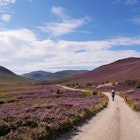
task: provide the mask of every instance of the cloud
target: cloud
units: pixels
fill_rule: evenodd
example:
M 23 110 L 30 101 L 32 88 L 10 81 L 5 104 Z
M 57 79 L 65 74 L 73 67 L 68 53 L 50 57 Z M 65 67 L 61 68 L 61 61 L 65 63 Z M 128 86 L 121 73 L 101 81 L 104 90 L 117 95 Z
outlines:
M 89 17 L 85 17 L 80 19 L 74 19 L 67 15 L 66 15 L 64 11 L 65 11 L 65 9 L 61 7 L 53 7 L 51 11 L 53 14 L 57 15 L 60 19 L 60 21 L 55 22 L 45 23 L 44 26 L 40 26 L 39 29 L 44 32 L 48 33 L 52 36 L 59 36 L 73 32 L 77 32 L 77 30 L 76 29 L 89 22 L 90 20 L 90 18 Z
M 8 68 L 17 73 L 21 73 L 33 71 L 42 69 L 48 71 L 54 71 L 75 68 L 81 68 L 79 67 L 85 68 L 92 69 L 98 66 L 109 63 L 122 58 L 130 57 L 140 57 L 140 52 L 131 49 L 131 50 L 127 49 L 126 51 L 123 47 L 127 47 L 135 45 L 140 45 L 140 37 L 120 37 L 104 40 L 87 41 L 83 42 L 73 41 L 68 41 L 62 40 L 56 41 L 47 39 L 45 40 L 39 40 L 33 32 L 27 29 L 23 28 L 23 29 L 12 30 L 6 31 L 0 31 L 0 65 L 4 66 Z M 113 50 L 114 47 L 118 47 L 117 51 Z M 119 46 L 122 46 L 120 51 Z
M 139 2 L 138 1 L 138 0 L 126 0 L 125 3 L 127 5 L 134 5 Z
M 138 18 L 134 18 L 129 21 L 133 22 L 135 24 L 136 24 L 140 25 L 140 17 L 136 17 Z
M 0 0 L 0 12 L 6 14 L 6 13 L 10 13 L 11 11 L 9 7 L 7 7 L 11 4 L 15 4 L 16 2 L 16 0 Z
M 85 18 L 79 19 L 72 19 L 66 20 L 62 22 L 52 23 L 45 24 L 45 26 L 38 27 L 44 32 L 47 32 L 51 34 L 53 36 L 59 36 L 73 32 L 77 32 L 76 29 L 86 23 L 88 19 L 86 16 Z
M 7 14 L 2 14 L 1 19 L 6 22 L 9 22 L 11 19 L 11 15 Z
M 6 6 L 10 4 L 13 4 L 17 1 L 15 0 L 0 0 L 0 6 Z
M 69 18 L 69 16 L 65 14 L 67 13 L 65 13 L 66 11 L 63 7 L 59 7 L 53 6 L 51 10 L 51 13 L 56 15 L 61 18 L 65 20 L 67 18 Z
M 113 4 L 122 3 L 120 4 L 128 5 L 132 6 L 138 3 L 138 0 L 113 0 Z

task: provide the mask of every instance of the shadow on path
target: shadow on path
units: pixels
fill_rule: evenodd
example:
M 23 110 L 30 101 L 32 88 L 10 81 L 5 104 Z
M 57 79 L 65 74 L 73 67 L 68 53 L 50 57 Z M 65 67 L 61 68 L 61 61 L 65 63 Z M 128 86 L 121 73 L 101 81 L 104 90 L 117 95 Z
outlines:
M 79 132 L 82 132 L 79 128 L 85 125 L 85 124 L 89 124 L 89 121 L 93 118 L 91 117 L 95 117 L 97 115 L 93 115 L 87 118 L 87 119 L 82 122 L 77 123 L 76 125 L 71 128 L 63 134 L 57 137 L 55 140 L 68 140 L 73 139 L 71 138 L 79 134 Z
M 83 132 L 79 129 L 86 124 L 89 124 L 91 119 L 97 115 L 96 114 L 99 114 L 97 113 L 95 114 L 93 115 L 91 115 L 84 120 L 76 124 L 71 128 L 67 131 L 62 134 L 61 134 L 54 140 L 72 140 L 73 137 L 80 134 L 79 133 L 79 132 Z M 103 109 L 101 110 L 103 110 L 107 108 L 107 106 Z

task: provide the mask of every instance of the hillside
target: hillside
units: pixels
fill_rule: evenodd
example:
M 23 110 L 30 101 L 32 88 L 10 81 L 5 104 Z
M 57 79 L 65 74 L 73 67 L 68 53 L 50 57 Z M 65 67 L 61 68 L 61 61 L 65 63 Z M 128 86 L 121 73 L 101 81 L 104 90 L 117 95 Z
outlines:
M 29 84 L 35 81 L 29 80 L 27 79 L 19 76 L 15 74 L 11 71 L 7 69 L 4 67 L 0 66 L 0 85 L 11 84 Z
M 88 71 L 84 70 L 63 70 L 65 71 L 60 71 L 53 73 L 42 71 L 37 71 L 26 74 L 24 74 L 21 76 L 28 78 L 36 80 L 45 81 L 53 81 L 62 79 L 70 77 L 76 75 L 82 74 Z
M 110 64 L 99 67 L 91 71 L 81 75 L 73 77 L 74 78 L 69 79 L 69 81 L 84 83 L 91 82 L 101 82 L 112 81 L 110 82 L 122 80 L 135 79 L 140 79 L 140 58 L 136 58 L 130 57 L 132 58 L 128 58 L 116 61 L 117 62 L 110 63 Z
M 39 70 L 41 71 L 36 71 L 28 73 L 21 75 L 23 77 L 36 80 L 39 80 L 46 75 L 51 74 L 53 73 L 43 71 Z

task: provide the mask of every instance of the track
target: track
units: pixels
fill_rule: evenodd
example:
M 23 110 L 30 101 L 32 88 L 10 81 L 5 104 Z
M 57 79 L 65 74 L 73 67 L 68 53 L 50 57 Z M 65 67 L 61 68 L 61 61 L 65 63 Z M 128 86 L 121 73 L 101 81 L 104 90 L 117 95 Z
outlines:
M 109 98 L 109 103 L 107 107 L 108 108 L 106 108 L 100 112 L 90 120 L 87 122 L 79 126 L 73 130 L 70 130 L 69 132 L 62 136 L 58 139 L 56 140 L 140 140 L 140 113 L 135 112 L 131 110 L 121 97 L 120 97 L 116 95 L 115 97 L 115 101 L 113 102 L 111 98 L 110 93 L 105 93 Z

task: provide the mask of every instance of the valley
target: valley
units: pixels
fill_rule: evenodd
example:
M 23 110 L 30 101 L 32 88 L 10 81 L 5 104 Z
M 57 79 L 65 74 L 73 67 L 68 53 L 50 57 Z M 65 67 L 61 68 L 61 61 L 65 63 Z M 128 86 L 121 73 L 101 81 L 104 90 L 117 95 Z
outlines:
M 140 124 L 140 75 L 140 58 L 129 58 L 127 59 L 119 60 L 113 63 L 97 68 L 93 70 L 71 76 L 66 78 L 47 82 L 28 79 L 17 75 L 5 68 L 1 66 L 0 73 L 0 140 L 18 140 L 16 139 L 24 140 L 28 139 L 33 140 L 69 140 L 67 139 L 76 140 L 89 140 L 94 138 L 96 140 L 130 140 L 134 139 L 139 140 L 140 136 L 138 132 Z M 111 99 L 111 91 L 114 90 L 116 94 L 114 103 Z

